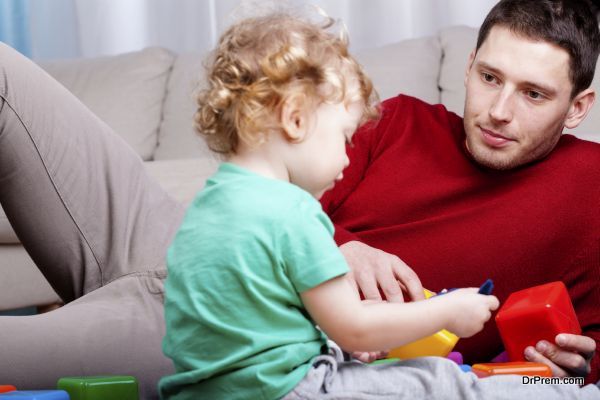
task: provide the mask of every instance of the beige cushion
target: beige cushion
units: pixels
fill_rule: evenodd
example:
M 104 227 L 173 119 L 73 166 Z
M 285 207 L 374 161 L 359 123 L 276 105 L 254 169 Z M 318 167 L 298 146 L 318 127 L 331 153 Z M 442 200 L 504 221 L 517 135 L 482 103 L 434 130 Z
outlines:
M 401 93 L 417 97 L 429 103 L 439 103 L 440 99 L 438 87 L 438 79 L 441 56 L 441 50 L 437 38 L 433 37 L 408 40 L 377 48 L 364 50 L 356 52 L 356 58 L 361 63 L 372 80 L 382 100 L 395 96 Z
M 206 179 L 216 171 L 219 162 L 214 158 L 195 158 L 191 159 L 167 160 L 146 162 L 145 166 L 150 175 L 156 179 L 164 189 L 174 198 L 187 206 L 193 199 L 198 191 L 204 187 Z
M 59 298 L 28 255 L 23 247 L 19 244 L 14 244 L 10 245 L 4 244 L 0 246 L 1 263 L 0 264 L 0 296 L 0 311 L 16 309 L 33 305 L 44 305 L 58 302 Z
M 96 114 L 126 140 L 144 160 L 151 159 L 156 147 L 158 130 L 161 118 L 162 107 L 167 79 L 173 62 L 173 55 L 167 50 L 155 47 L 136 52 L 116 56 L 88 59 L 66 60 L 39 63 L 40 65 L 73 93 Z
M 176 58 L 168 85 L 164 106 L 164 114 L 159 133 L 159 143 L 154 156 L 154 160 L 197 157 L 204 158 L 212 158 L 213 154 L 207 147 L 203 139 L 196 134 L 193 121 L 196 108 L 196 103 L 194 95 L 197 91 L 198 86 L 204 79 L 203 57 L 197 54 L 184 54 Z
M 442 47 L 443 57 L 440 71 L 439 84 L 441 92 L 441 103 L 445 105 L 447 109 L 456 113 L 462 116 L 464 111 L 465 91 L 464 82 L 465 72 L 469 54 L 475 48 L 476 44 L 478 29 L 462 26 L 458 26 L 445 29 L 440 31 L 439 38 Z
M 20 243 L 20 242 L 13 230 L 3 210 L 0 205 L 0 243 Z

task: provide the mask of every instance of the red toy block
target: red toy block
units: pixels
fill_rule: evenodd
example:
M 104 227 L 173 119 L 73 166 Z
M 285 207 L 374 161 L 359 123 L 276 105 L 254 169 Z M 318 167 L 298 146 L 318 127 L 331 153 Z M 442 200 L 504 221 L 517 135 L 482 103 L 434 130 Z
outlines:
M 506 350 L 511 361 L 525 361 L 524 350 L 527 346 L 535 346 L 538 341 L 545 340 L 551 343 L 555 343 L 556 334 L 563 333 L 581 334 L 581 328 L 565 286 L 561 281 L 557 281 L 516 292 L 510 295 L 495 317 L 498 329 Z
M 511 374 L 533 376 L 551 377 L 552 373 L 549 367 L 543 363 L 525 362 L 508 362 L 504 363 L 485 363 L 473 365 L 471 371 L 476 374 L 479 378 L 483 378 L 494 375 L 502 375 Z
M 16 387 L 12 385 L 0 385 L 0 393 L 4 393 L 17 390 L 16 389 Z

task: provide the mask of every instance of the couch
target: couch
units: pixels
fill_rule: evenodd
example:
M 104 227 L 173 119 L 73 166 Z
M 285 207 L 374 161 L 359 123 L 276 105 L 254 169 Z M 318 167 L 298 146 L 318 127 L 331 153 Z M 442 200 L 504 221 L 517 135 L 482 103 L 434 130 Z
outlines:
M 155 47 L 132 53 L 92 59 L 66 60 L 40 63 L 41 67 L 66 87 L 128 142 L 144 161 L 149 173 L 155 177 L 170 194 L 183 203 L 188 203 L 207 178 L 216 168 L 218 160 L 207 148 L 203 140 L 194 133 L 192 120 L 195 109 L 193 95 L 203 77 L 203 54 L 174 54 L 165 49 Z M 382 100 L 402 92 L 432 103 L 442 103 L 451 111 L 462 114 L 465 93 L 463 79 L 467 58 L 476 41 L 477 30 L 469 27 L 453 27 L 442 30 L 435 36 L 402 41 L 382 47 L 356 51 L 355 55 L 371 77 Z M 23 249 L 6 218 L 4 212 L 0 209 L 0 311 L 56 303 L 59 299 Z M 600 106 L 596 106 L 580 126 L 571 133 L 585 139 L 600 142 Z M 600 82 L 597 78 L 592 85 L 600 92 Z

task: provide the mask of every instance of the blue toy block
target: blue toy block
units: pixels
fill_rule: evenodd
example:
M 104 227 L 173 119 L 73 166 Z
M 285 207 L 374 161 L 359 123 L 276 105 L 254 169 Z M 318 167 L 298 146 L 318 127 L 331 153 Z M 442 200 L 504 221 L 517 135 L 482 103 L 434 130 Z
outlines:
M 492 292 L 494 288 L 494 285 L 492 280 L 491 279 L 487 279 L 480 287 L 478 292 L 479 294 L 490 295 Z
M 5 393 L 0 393 L 0 399 L 8 399 L 31 400 L 70 400 L 70 397 L 66 391 L 62 390 L 33 390 L 31 391 L 13 391 Z
M 491 279 L 487 279 L 480 287 L 478 291 L 479 294 L 490 295 L 494 289 L 494 285 L 492 280 Z M 436 294 L 438 295 L 443 295 L 455 290 L 457 290 L 457 288 L 452 288 L 450 289 L 444 289 L 441 291 Z
M 472 368 L 471 366 L 466 364 L 463 364 L 459 366 L 462 371 L 465 372 L 471 372 Z

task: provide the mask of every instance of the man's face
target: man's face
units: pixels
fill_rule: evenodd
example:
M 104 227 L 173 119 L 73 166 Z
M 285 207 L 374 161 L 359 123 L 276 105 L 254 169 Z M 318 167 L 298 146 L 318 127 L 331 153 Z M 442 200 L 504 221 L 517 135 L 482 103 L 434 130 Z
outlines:
M 475 55 L 472 54 L 465 79 L 466 93 L 464 120 L 467 147 L 473 158 L 479 163 L 490 168 L 502 170 L 513 168 L 544 157 L 554 148 L 562 132 L 572 102 L 570 97 L 572 86 L 569 76 L 569 53 L 555 45 L 518 36 L 502 26 L 494 26 Z

